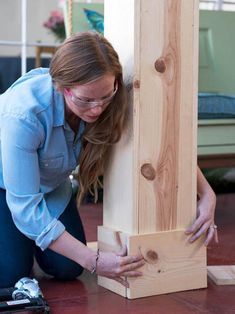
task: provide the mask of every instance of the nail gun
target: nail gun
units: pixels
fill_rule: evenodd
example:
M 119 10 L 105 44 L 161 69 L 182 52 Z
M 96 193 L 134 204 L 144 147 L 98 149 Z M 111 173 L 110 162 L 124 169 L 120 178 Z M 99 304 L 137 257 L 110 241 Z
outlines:
M 46 301 L 43 296 L 42 292 L 39 287 L 37 279 L 33 279 L 25 277 L 17 282 L 14 287 L 0 289 L 0 314 L 7 313 L 13 313 L 27 311 L 34 311 L 39 313 L 50 314 L 50 309 Z

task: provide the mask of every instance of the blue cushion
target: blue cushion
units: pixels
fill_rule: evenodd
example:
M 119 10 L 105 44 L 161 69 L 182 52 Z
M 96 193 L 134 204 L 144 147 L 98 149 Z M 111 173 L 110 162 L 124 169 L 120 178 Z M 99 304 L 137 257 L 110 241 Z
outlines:
M 198 96 L 198 118 L 201 119 L 222 119 L 235 118 L 235 96 L 222 94 L 203 93 L 199 93 Z

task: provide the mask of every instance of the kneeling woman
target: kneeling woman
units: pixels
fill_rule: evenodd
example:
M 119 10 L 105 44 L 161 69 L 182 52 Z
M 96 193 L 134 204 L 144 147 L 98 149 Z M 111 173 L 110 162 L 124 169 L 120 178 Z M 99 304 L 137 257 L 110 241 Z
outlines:
M 0 287 L 10 287 L 22 277 L 30 276 L 34 255 L 43 271 L 57 278 L 67 280 L 73 279 L 80 275 L 84 268 L 91 271 L 96 269 L 97 274 L 115 279 L 124 285 L 128 283 L 120 277 L 141 276 L 139 269 L 144 263 L 142 256 L 126 256 L 125 248 L 120 254 L 100 252 L 98 260 L 96 254 L 86 246 L 85 235 L 72 190 L 69 174 L 79 165 L 79 204 L 87 191 L 91 190 L 96 191 L 99 184 L 98 177 L 102 174 L 108 159 L 110 146 L 119 140 L 123 129 L 127 109 L 126 92 L 123 82 L 122 68 L 117 54 L 111 45 L 102 35 L 87 32 L 74 35 L 63 43 L 58 49 L 53 58 L 49 69 L 35 69 L 18 79 L 0 98 Z M 194 240 L 209 228 L 214 219 L 215 196 L 211 189 L 198 169 L 198 189 L 200 198 L 199 217 L 188 231 Z M 207 244 L 214 235 L 208 231 Z

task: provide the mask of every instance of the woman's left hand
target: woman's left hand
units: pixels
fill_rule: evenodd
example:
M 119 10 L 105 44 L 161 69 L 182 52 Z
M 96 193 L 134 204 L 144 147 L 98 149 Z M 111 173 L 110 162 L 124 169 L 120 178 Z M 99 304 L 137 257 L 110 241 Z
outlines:
M 204 242 L 205 246 L 206 246 L 214 239 L 217 244 L 218 242 L 217 227 L 214 222 L 215 207 L 216 203 L 216 198 L 215 194 L 211 188 L 208 183 L 205 193 L 201 193 L 201 197 L 200 195 L 199 198 L 197 206 L 197 218 L 193 224 L 188 228 L 187 228 L 185 232 L 187 235 L 191 235 L 190 239 L 189 237 L 189 242 L 193 242 L 198 239 L 198 238 L 204 234 L 206 234 L 206 238 Z

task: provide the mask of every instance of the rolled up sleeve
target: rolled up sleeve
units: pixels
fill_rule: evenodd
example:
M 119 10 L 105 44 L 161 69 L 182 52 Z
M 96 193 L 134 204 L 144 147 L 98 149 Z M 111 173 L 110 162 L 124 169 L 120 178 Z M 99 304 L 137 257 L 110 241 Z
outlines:
M 62 223 L 52 216 L 48 209 L 43 193 L 40 190 L 40 175 L 38 159 L 38 149 L 42 143 L 44 135 L 43 128 L 37 120 L 34 121 L 25 117 L 14 115 L 7 115 L 2 118 L 1 125 L 1 145 L 3 172 L 4 187 L 6 188 L 7 202 L 12 214 L 13 220 L 17 228 L 30 239 L 34 240 L 37 246 L 44 250 L 64 232 L 65 228 Z

